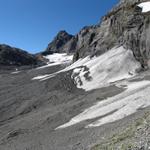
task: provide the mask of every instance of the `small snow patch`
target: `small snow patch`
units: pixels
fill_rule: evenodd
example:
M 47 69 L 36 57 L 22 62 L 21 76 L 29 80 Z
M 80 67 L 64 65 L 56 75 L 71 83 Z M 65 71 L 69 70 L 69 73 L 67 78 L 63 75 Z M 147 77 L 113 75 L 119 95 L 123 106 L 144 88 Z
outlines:
M 45 56 L 45 58 L 49 60 L 49 63 L 56 63 L 56 62 L 61 64 L 62 63 L 67 63 L 72 61 L 73 57 L 73 55 L 68 55 L 65 53 L 56 53 L 49 55 Z
M 31 79 L 33 80 L 40 80 L 49 76 L 50 75 L 39 75 L 41 76 L 37 76 L 33 78 Z
M 42 69 L 54 66 L 60 65 L 60 63 L 59 63 L 55 62 L 57 63 L 52 63 L 45 65 L 41 67 L 36 68 L 38 71 L 38 69 Z
M 11 74 L 17 74 L 21 72 L 22 71 L 14 71 L 16 72 L 11 72 Z
M 47 63 L 48 64 L 41 67 L 35 68 L 38 69 L 43 69 L 49 67 L 55 66 L 63 64 L 70 64 L 71 63 L 73 59 L 73 55 L 69 55 L 65 53 L 56 53 L 49 55 L 48 55 L 44 57 L 50 61 Z
M 73 74 L 77 74 L 81 72 L 79 71 L 83 70 L 81 68 L 77 68 L 73 70 Z
M 138 6 L 142 8 L 142 12 L 145 13 L 150 11 L 150 2 L 142 2 L 144 3 L 140 3 Z

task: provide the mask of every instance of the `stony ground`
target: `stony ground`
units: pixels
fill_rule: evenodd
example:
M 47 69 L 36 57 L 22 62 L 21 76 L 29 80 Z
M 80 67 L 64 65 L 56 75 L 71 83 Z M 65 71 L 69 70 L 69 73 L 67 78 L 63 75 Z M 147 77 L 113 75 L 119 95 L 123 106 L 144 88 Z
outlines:
M 99 150 L 103 149 L 112 150 L 149 150 L 150 148 L 150 111 L 146 110 L 148 111 L 141 117 L 140 117 L 137 119 L 131 124 L 126 128 L 119 132 L 114 134 L 111 138 L 109 138 L 105 141 L 104 141 L 100 144 L 93 146 L 92 150 Z
M 55 72 L 61 68 L 61 66 L 56 66 L 54 67 L 39 69 L 28 69 L 12 75 L 10 70 L 5 71 L 1 70 L 0 73 L 0 150 L 72 150 L 109 149 L 126 149 L 128 148 L 133 149 L 142 148 L 147 150 L 147 146 L 149 143 L 150 138 L 149 125 L 149 108 L 142 110 L 140 110 L 132 116 L 128 117 L 114 123 L 104 125 L 100 127 L 85 129 L 85 125 L 89 124 L 92 120 L 85 121 L 65 129 L 55 130 L 55 128 L 69 121 L 73 117 L 77 115 L 87 108 L 91 106 L 97 102 L 113 96 L 123 92 L 123 89 L 113 86 L 88 92 L 76 88 L 76 87 L 70 77 L 72 72 L 62 73 L 53 78 L 41 82 L 38 80 L 31 80 L 34 76 L 49 74 Z M 149 75 L 145 77 L 149 80 Z

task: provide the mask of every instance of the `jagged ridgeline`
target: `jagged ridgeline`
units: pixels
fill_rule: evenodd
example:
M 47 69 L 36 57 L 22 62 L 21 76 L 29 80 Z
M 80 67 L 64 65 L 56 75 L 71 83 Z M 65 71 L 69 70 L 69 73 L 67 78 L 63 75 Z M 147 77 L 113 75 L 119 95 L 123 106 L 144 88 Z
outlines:
M 102 18 L 100 23 L 94 26 L 87 26 L 82 29 L 78 34 L 74 36 L 70 35 L 64 31 L 61 31 L 56 37 L 53 42 L 49 44 L 48 48 L 46 49 L 46 53 L 51 51 L 56 52 L 70 52 L 75 52 L 74 58 L 74 62 L 75 61 L 88 55 L 100 55 L 114 47 L 123 45 L 126 49 L 130 49 L 132 50 L 135 57 L 138 61 L 140 61 L 142 67 L 144 68 L 148 68 L 150 64 L 149 65 L 150 53 L 150 12 L 144 13 L 142 11 L 142 7 L 141 9 L 138 5 L 139 3 L 149 1 L 147 0 L 121 0 L 116 7 L 115 7 L 107 14 Z

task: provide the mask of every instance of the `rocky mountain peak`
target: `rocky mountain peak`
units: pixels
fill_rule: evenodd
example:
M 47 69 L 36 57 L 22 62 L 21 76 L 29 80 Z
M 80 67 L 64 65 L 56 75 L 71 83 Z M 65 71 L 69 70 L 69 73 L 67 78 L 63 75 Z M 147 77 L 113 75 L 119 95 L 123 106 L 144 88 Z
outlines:
M 43 52 L 44 55 L 54 53 L 60 53 L 64 52 L 64 48 L 65 46 L 74 36 L 68 33 L 64 30 L 63 30 L 59 32 L 58 33 L 54 39 L 53 40 L 53 41 L 48 44 L 48 47 L 47 47 L 45 52 Z
M 60 36 L 65 37 L 70 37 L 74 36 L 70 34 L 66 31 L 64 30 L 60 30 L 62 31 L 59 31 L 56 37 L 62 37 Z

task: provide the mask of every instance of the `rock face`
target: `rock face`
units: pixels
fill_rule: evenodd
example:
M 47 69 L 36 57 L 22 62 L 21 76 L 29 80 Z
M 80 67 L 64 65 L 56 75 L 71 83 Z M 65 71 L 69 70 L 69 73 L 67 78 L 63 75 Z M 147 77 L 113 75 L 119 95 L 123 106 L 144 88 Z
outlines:
M 80 58 L 85 57 L 88 55 L 100 55 L 109 50 L 113 47 L 117 46 L 121 46 L 121 45 L 128 49 L 132 50 L 136 59 L 140 62 L 142 67 L 146 69 L 150 67 L 150 16 L 150 12 L 144 13 L 142 13 L 142 8 L 138 7 L 138 3 L 149 1 L 147 0 L 122 0 L 107 14 L 101 20 L 101 22 L 94 26 L 87 26 L 82 29 L 78 34 L 74 36 L 70 36 L 65 32 L 60 32 L 57 36 L 52 43 L 50 43 L 46 51 L 47 52 L 73 52 L 75 51 L 74 57 L 74 61 L 78 60 Z
M 74 36 L 69 34 L 65 31 L 60 31 L 51 43 L 49 44 L 48 45 L 47 49 L 41 54 L 45 55 L 55 53 L 71 52 L 75 49 L 74 46 L 74 42 L 75 44 L 74 40 Z
M 38 61 L 35 56 L 32 55 L 20 49 L 11 47 L 7 45 L 0 45 L 0 65 L 7 66 L 15 66 L 30 65 L 37 65 L 38 63 Z
M 126 48 L 132 50 L 135 57 L 141 64 L 143 68 L 147 68 L 149 67 L 150 49 L 150 41 L 149 43 L 150 37 L 149 39 L 150 31 L 150 12 L 146 13 L 142 13 L 142 9 L 139 7 L 138 6 L 139 3 L 147 1 L 145 0 L 128 0 L 130 1 L 121 0 L 118 6 L 117 6 L 104 17 L 104 21 L 108 21 L 110 24 L 110 34 L 114 36 L 116 39 L 117 44 L 122 45 Z
M 88 55 L 99 55 L 107 51 L 113 47 L 122 45 L 126 48 L 132 50 L 136 59 L 141 62 L 141 66 L 144 68 L 148 68 L 149 66 L 150 52 L 150 12 L 146 13 L 142 13 L 142 8 L 138 7 L 138 3 L 143 2 L 145 2 L 145 0 L 133 0 L 128 1 L 122 0 L 119 4 L 110 11 L 107 15 L 102 18 L 101 23 L 96 26 L 94 26 L 82 29 L 78 35 L 77 35 L 79 40 L 77 46 L 78 44 L 77 50 L 74 57 L 75 62 L 78 58 L 87 56 Z

